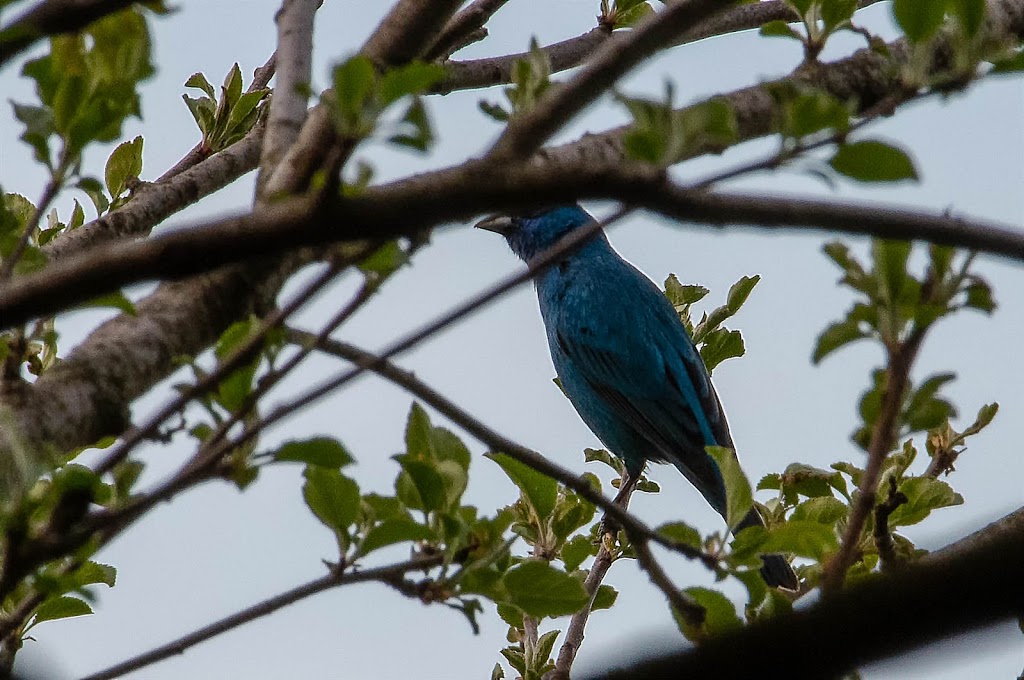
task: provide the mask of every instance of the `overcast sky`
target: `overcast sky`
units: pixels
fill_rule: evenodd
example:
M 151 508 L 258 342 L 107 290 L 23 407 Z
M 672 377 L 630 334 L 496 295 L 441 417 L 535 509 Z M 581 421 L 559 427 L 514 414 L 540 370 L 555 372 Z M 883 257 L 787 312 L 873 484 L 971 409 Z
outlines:
M 735 324 L 744 332 L 749 355 L 722 365 L 714 374 L 747 474 L 753 481 L 796 460 L 825 468 L 836 460 L 864 461 L 848 438 L 857 423 L 856 402 L 881 354 L 869 344 L 854 346 L 813 368 L 808 360 L 817 332 L 847 309 L 852 297 L 835 286 L 837 271 L 819 251 L 829 236 L 734 230 L 718 232 L 638 212 L 609 234 L 617 250 L 659 283 L 671 272 L 712 289 L 709 305 L 721 304 L 730 284 L 745 274 L 763 277 Z M 205 486 L 155 511 L 97 557 L 119 568 L 117 588 L 100 591 L 95 616 L 43 624 L 23 652 L 61 679 L 107 666 L 323 573 L 322 558 L 334 558 L 334 540 L 302 505 L 299 469 L 266 472 L 244 495 L 225 484 Z M 487 605 L 479 637 L 450 609 L 408 601 L 379 585 L 343 588 L 303 602 L 143 671 L 139 678 L 433 678 L 474 679 L 488 676 L 503 646 L 506 627 Z M 981 404 L 998 400 L 1001 413 L 960 460 L 950 482 L 966 499 L 963 507 L 940 511 L 907 533 L 924 547 L 937 548 L 1024 504 L 1024 462 L 1019 443 L 1024 367 L 1016 361 L 1024 317 L 1021 267 L 983 256 L 976 268 L 994 284 L 999 310 L 990 318 L 966 312 L 939 324 L 926 343 L 914 376 L 953 370 L 960 376 L 947 391 L 967 423 Z M 556 388 L 533 292 L 527 286 L 398 361 L 491 425 L 571 469 L 583 471 L 582 449 L 598 443 Z M 1003 77 L 975 86 L 965 95 L 911 105 L 865 134 L 898 141 L 913 152 L 922 182 L 874 189 L 842 182 L 834 195 L 965 214 L 1024 225 L 1024 90 L 1021 80 Z M 143 121 L 129 121 L 123 136 L 145 135 L 144 179 L 153 179 L 177 161 L 199 138 L 181 98 L 184 80 L 198 70 L 217 84 L 236 60 L 248 78 L 273 50 L 275 0 L 179 2 L 180 12 L 153 22 L 158 75 L 143 87 Z M 451 224 L 340 335 L 374 350 L 521 266 L 496 236 Z M 351 471 L 363 489 L 389 493 L 398 466 L 388 457 L 399 450 L 411 397 L 374 377 L 367 377 L 266 434 L 260 446 L 325 432 L 343 440 L 359 461 Z M 620 85 L 624 92 L 660 96 L 665 78 L 673 79 L 681 103 L 788 73 L 801 59 L 797 43 L 745 34 L 704 41 L 663 55 Z M 622 591 L 616 608 L 593 616 L 577 666 L 579 674 L 680 642 L 661 595 L 629 561 L 614 566 L 606 581 Z M 865 678 L 1013 678 L 1024 665 L 1024 640 L 1012 623 L 865 670 Z M 457 162 L 486 148 L 500 128 L 477 110 L 477 99 L 501 100 L 499 90 L 454 94 L 429 100 L 440 143 L 427 159 L 369 142 L 356 155 L 375 164 L 380 180 Z M 532 34 L 544 45 L 591 29 L 598 0 L 513 0 L 491 21 L 491 38 L 459 55 L 462 59 L 524 50 Z M 317 17 L 313 89 L 325 87 L 332 62 L 358 48 L 389 2 L 328 0 Z M 663 493 L 636 497 L 631 509 L 652 525 L 680 517 L 710 533 L 722 522 L 673 468 L 653 469 Z M 0 179 L 5 189 L 37 199 L 45 178 L 17 137 L 21 133 L 6 106 L 0 113 Z M 466 500 L 487 513 L 515 499 L 515 489 L 467 436 L 475 458 Z M 248 207 L 253 189 L 250 177 L 169 220 L 166 228 Z M 746 189 L 833 196 L 820 182 L 790 171 L 734 183 Z M 566 141 L 622 123 L 624 112 L 606 97 L 559 136 Z M 314 329 L 345 301 L 358 282 L 349 276 L 299 317 L 298 325 Z M 183 440 L 172 447 L 144 450 L 149 484 L 172 470 L 191 450 Z M 693 162 L 677 169 L 683 179 L 769 151 L 772 142 L 747 144 L 722 158 Z M 333 360 L 313 357 L 271 401 L 276 402 L 339 368 Z M 62 354 L 105 317 L 95 312 L 62 316 Z M 665 556 L 676 583 L 710 585 L 710 577 L 699 567 Z M 893 36 L 887 3 L 858 14 L 858 21 L 887 37 Z M 29 100 L 29 85 L 10 66 L 0 74 L 5 99 Z M 168 398 L 166 387 L 141 400 L 134 412 L 139 419 Z M 86 156 L 87 171 L 100 176 L 109 149 L 92 149 Z M 823 57 L 834 59 L 858 43 L 844 36 Z M 67 216 L 73 195 L 64 195 L 55 206 Z M 587 205 L 597 215 L 608 214 L 612 204 Z M 404 549 L 395 547 L 383 559 L 403 559 Z

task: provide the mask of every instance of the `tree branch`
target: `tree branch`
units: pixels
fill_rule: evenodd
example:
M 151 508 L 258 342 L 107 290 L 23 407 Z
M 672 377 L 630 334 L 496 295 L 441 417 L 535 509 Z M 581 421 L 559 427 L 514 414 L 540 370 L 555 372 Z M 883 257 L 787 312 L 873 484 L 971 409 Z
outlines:
M 632 167 L 582 168 L 572 175 L 555 175 L 549 166 L 509 167 L 500 177 L 481 164 L 468 164 L 430 182 L 411 181 L 375 188 L 321 210 L 315 202 L 304 198 L 277 202 L 253 214 L 211 222 L 136 243 L 114 243 L 98 251 L 84 253 L 13 281 L 0 291 L 0 325 L 8 327 L 38 316 L 47 315 L 132 283 L 161 278 L 179 278 L 235 262 L 298 248 L 370 237 L 392 238 L 444 222 L 472 217 L 488 210 L 517 210 L 586 198 L 614 198 L 632 206 L 645 207 L 690 224 L 723 228 L 732 225 L 780 230 L 811 230 L 909 240 L 914 239 L 961 247 L 1024 261 L 1024 231 L 1013 227 L 948 215 L 848 202 L 733 193 L 696 191 L 663 182 L 658 176 Z
M 606 680 L 676 680 L 680 678 L 715 678 L 719 680 L 748 680 L 754 659 L 758 667 L 784 669 L 786 678 L 811 680 L 838 676 L 859 665 L 889 657 L 956 634 L 1024 613 L 1024 592 L 1018 575 L 1024 572 L 1024 508 L 992 526 L 901 571 L 859 583 L 808 608 L 774 618 L 707 641 L 695 649 L 643 659 L 623 659 L 621 668 L 592 676 Z M 814 654 L 793 654 L 792 640 L 799 640 Z
M 257 181 L 257 195 L 261 197 L 272 173 L 287 150 L 295 141 L 307 114 L 308 93 L 310 88 L 314 16 L 322 0 L 283 0 L 282 6 L 275 17 L 278 34 L 277 61 L 277 78 L 270 108 L 260 161 L 261 172 Z
M 196 630 L 173 641 L 98 672 L 86 676 L 81 680 L 108 680 L 132 673 L 173 656 L 182 654 L 190 648 L 243 625 L 269 615 L 285 607 L 317 594 L 340 586 L 377 581 L 389 585 L 402 581 L 405 574 L 412 571 L 426 570 L 440 565 L 443 561 L 443 555 L 416 558 L 396 564 L 359 571 L 342 572 L 336 571 L 286 591 Z

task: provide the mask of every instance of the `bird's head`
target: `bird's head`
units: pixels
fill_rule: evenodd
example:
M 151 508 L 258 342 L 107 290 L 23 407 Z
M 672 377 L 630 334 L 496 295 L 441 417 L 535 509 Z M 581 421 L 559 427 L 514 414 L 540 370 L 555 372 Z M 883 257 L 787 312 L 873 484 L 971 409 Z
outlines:
M 514 253 L 522 259 L 528 261 L 552 246 L 565 236 L 576 229 L 593 222 L 593 218 L 578 205 L 572 204 L 547 208 L 538 211 L 517 215 L 497 215 L 489 217 L 477 223 L 476 227 L 503 235 Z

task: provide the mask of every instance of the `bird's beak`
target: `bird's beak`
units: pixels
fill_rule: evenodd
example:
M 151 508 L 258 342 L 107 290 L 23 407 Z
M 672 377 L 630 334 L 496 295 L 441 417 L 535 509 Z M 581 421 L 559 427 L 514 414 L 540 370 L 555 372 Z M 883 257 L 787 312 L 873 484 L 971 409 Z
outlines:
M 506 236 L 510 233 L 513 227 L 512 219 L 506 215 L 497 214 L 488 217 L 476 223 L 475 227 L 481 229 L 493 232 L 501 235 Z

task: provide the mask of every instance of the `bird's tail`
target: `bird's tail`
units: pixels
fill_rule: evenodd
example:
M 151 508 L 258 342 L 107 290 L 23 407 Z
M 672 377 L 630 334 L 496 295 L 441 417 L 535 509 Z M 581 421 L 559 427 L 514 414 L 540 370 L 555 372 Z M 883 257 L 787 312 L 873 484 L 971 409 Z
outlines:
M 799 580 L 792 567 L 782 554 L 766 554 L 761 556 L 763 565 L 760 571 L 767 585 L 794 591 L 799 590 Z M 755 506 L 750 511 L 736 528 L 736 532 L 751 526 L 765 526 L 763 521 Z

